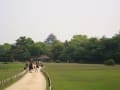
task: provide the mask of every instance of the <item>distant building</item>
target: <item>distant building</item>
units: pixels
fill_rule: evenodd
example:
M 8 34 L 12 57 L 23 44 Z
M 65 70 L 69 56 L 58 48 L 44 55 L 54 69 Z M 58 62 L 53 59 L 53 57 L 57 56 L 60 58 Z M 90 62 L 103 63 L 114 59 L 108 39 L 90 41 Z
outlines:
M 41 61 L 45 62 L 50 60 L 50 57 L 46 55 L 40 55 L 42 56 L 33 57 L 32 56 L 31 61 Z
M 50 34 L 46 40 L 45 41 L 46 44 L 50 45 L 55 41 L 57 40 L 55 35 L 54 34 Z
M 40 60 L 38 61 L 46 61 L 50 60 L 50 57 L 46 55 L 42 55 L 36 59 Z

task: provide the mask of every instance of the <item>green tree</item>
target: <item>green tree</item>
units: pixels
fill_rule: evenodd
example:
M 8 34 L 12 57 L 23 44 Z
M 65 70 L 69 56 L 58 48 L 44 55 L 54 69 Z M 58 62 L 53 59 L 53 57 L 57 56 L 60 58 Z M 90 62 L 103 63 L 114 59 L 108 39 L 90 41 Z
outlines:
M 52 57 L 55 61 L 56 60 L 60 59 L 60 54 L 61 56 L 63 49 L 64 51 L 64 43 L 61 42 L 56 40 L 57 41 L 54 41 L 51 48 Z
M 22 61 L 30 59 L 31 55 L 29 49 L 31 48 L 29 48 L 33 43 L 34 45 L 34 41 L 30 38 L 26 38 L 24 35 L 23 37 L 19 37 L 16 41 L 17 42 L 13 45 L 12 46 L 12 51 L 11 49 L 12 55 L 12 56 L 15 60 L 19 60 Z
M 112 37 L 112 50 L 113 54 L 112 52 L 113 56 L 112 54 L 113 57 L 112 58 L 117 62 L 115 63 L 119 63 L 120 65 L 120 33 L 117 34 Z
M 29 48 L 29 50 L 31 54 L 31 56 L 36 57 L 41 56 L 39 55 L 47 54 L 47 47 L 44 43 L 40 42 L 36 42 L 38 43 L 31 44 Z
M 2 45 L 0 45 L 0 61 L 10 61 L 11 59 L 11 52 L 10 54 L 11 50 L 11 45 L 7 43 L 6 43 Z

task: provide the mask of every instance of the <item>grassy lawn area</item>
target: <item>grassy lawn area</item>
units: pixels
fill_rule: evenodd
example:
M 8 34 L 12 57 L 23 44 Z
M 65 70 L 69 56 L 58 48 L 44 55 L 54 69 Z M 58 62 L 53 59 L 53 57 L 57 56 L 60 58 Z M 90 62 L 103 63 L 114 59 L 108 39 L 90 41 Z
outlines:
M 93 64 L 63 64 L 55 63 L 57 64 L 53 63 L 46 63 L 45 66 L 46 69 L 50 75 L 50 76 L 52 80 L 53 90 L 120 90 L 120 67 L 119 65 L 113 66 L 108 66 Z
M 16 63 L 18 62 L 12 63 L 7 63 L 7 64 L 0 62 L 0 80 L 3 80 L 16 74 L 17 74 L 17 73 L 22 71 L 25 65 L 22 63 Z

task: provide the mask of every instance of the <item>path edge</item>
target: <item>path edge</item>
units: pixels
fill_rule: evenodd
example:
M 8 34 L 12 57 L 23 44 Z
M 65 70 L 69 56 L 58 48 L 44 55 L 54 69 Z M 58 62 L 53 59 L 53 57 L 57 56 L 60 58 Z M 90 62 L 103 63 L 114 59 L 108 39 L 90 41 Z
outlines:
M 1 88 L 0 89 L 3 89 L 1 90 L 5 89 L 19 80 L 27 73 L 27 70 L 24 70 L 19 73 L 15 75 L 14 75 L 11 77 L 4 80 L 1 80 L 0 82 L 0 86 Z
M 46 80 L 46 90 L 52 90 L 52 85 L 51 81 L 50 76 L 47 71 L 46 72 L 43 68 L 41 71 L 43 74 Z

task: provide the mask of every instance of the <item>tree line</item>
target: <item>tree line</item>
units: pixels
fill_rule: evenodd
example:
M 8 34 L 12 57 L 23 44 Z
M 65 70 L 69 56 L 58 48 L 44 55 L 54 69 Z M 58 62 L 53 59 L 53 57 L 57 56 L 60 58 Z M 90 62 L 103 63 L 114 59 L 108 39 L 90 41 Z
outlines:
M 114 59 L 116 63 L 120 64 L 120 33 L 116 34 L 113 37 L 109 38 L 108 38 L 104 36 L 101 38 L 91 37 L 89 38 L 85 35 L 74 35 L 70 41 L 60 42 L 62 41 L 57 40 L 55 36 L 53 35 L 48 36 L 48 37 L 45 42 L 35 42 L 30 38 L 24 37 L 26 36 L 20 37 L 18 38 L 14 44 L 9 44 L 7 43 L 0 45 L 0 61 L 24 61 L 28 60 L 33 57 L 40 57 L 41 55 L 45 55 L 51 58 L 47 61 L 60 62 L 66 62 L 87 63 L 102 63 L 106 60 L 110 59 Z

